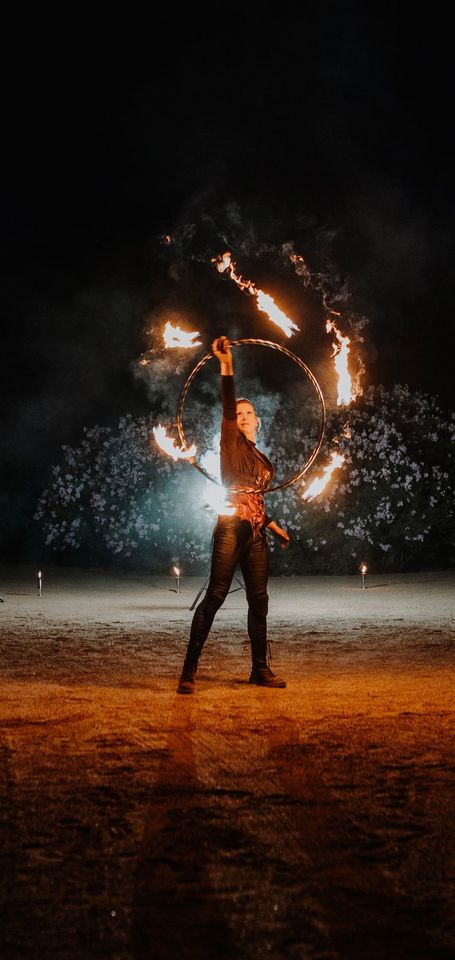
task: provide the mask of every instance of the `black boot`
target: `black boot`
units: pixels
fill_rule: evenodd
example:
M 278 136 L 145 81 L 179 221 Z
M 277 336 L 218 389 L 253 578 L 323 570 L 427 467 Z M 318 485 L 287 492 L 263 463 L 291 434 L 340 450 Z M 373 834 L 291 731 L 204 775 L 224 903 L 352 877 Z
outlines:
M 200 655 L 206 639 L 206 629 L 200 629 L 201 626 L 194 617 L 192 626 L 186 655 L 178 685 L 177 692 L 183 694 L 190 694 L 194 692 L 195 688 L 195 679 Z
M 249 683 L 267 687 L 282 688 L 286 688 L 286 681 L 282 678 L 274 674 L 268 665 L 267 660 L 267 645 L 266 641 L 251 640 L 252 660 L 252 669 L 249 679 Z
M 267 687 L 282 688 L 286 688 L 286 681 L 282 678 L 274 674 L 268 665 L 262 666 L 257 666 L 253 665 L 249 680 L 249 683 Z
M 195 679 L 199 657 L 202 648 L 202 644 L 190 639 L 186 656 L 177 688 L 177 692 L 183 694 L 190 694 L 194 692 L 195 686 Z
M 195 687 L 195 679 L 196 669 L 191 671 L 184 668 L 178 683 L 177 692 L 181 694 L 193 694 Z

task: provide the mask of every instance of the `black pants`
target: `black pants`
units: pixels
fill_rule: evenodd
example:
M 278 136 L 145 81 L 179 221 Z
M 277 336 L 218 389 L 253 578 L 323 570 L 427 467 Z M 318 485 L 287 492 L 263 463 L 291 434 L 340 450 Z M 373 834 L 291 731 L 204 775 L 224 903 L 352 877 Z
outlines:
M 228 593 L 236 567 L 239 563 L 244 579 L 248 604 L 248 633 L 250 638 L 253 663 L 258 666 L 265 666 L 267 661 L 267 630 L 268 596 L 267 592 L 268 570 L 268 548 L 265 534 L 253 534 L 251 526 L 248 521 L 234 517 L 219 517 L 214 534 L 210 582 L 205 597 L 196 609 L 191 626 L 190 637 L 184 668 L 192 670 L 196 668 L 201 651 L 212 625 L 216 613 L 223 603 Z

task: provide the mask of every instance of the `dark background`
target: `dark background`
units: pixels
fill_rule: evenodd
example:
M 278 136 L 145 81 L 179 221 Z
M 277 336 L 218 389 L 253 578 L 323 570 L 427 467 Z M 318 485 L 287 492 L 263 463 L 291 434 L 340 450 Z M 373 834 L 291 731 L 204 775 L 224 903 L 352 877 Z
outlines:
M 14 24 L 6 31 L 3 74 L 2 275 L 1 463 L 0 520 L 5 556 L 24 557 L 36 552 L 40 532 L 31 533 L 33 506 L 63 443 L 78 443 L 83 425 L 114 422 L 120 414 L 150 412 L 145 386 L 132 375 L 131 364 L 147 346 L 147 316 L 161 304 L 166 268 L 160 236 L 210 216 L 215 223 L 232 204 L 260 240 L 278 244 L 291 239 L 310 264 L 327 252 L 351 292 L 351 306 L 367 316 L 368 383 L 408 382 L 412 388 L 437 393 L 448 408 L 453 402 L 451 363 L 454 228 L 453 65 L 449 27 L 436 8 L 424 17 L 400 17 L 391 9 L 335 4 L 316 11 L 306 6 L 273 18 L 243 17 L 229 9 L 183 23 L 177 14 L 141 22 L 93 25 L 90 21 Z

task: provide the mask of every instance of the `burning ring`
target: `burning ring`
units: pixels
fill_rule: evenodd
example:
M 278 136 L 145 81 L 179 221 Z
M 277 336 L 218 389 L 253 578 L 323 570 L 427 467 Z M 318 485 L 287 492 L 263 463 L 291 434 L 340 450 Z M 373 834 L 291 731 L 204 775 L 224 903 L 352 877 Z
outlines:
M 319 453 L 322 443 L 326 426 L 326 413 L 323 395 L 319 384 L 311 371 L 301 358 L 283 346 L 274 342 L 258 339 L 243 339 L 231 342 L 231 347 L 237 347 L 243 345 L 256 345 L 266 347 L 283 353 L 295 363 L 299 368 L 303 369 L 314 388 L 320 405 L 321 421 L 318 439 L 310 455 L 303 466 L 296 475 L 278 485 L 261 490 L 262 493 L 271 493 L 287 487 L 301 479 L 311 466 Z M 182 389 L 178 404 L 176 421 L 180 440 L 182 447 L 187 447 L 182 424 L 182 415 L 187 394 L 192 383 L 204 365 L 214 357 L 213 353 L 207 353 L 196 365 L 188 377 Z M 207 478 L 213 482 L 219 483 L 192 457 L 189 462 Z M 248 492 L 243 490 L 235 492 Z

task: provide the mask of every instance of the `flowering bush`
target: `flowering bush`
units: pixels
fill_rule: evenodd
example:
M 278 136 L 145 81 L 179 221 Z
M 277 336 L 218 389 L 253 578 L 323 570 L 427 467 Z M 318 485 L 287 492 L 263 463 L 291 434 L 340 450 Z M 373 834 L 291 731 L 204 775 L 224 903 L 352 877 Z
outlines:
M 84 432 L 84 440 L 79 448 L 63 447 L 63 463 L 52 468 L 52 483 L 39 500 L 35 517 L 43 523 L 47 546 L 53 550 L 82 551 L 87 559 L 102 562 L 113 556 L 120 559 L 134 558 L 138 563 L 146 563 L 152 569 L 160 570 L 171 560 L 183 555 L 190 564 L 209 559 L 211 518 L 196 497 L 190 512 L 188 506 L 197 477 L 193 477 L 190 466 L 180 463 L 175 464 L 160 453 L 151 441 L 152 420 L 145 418 L 135 420 L 129 415 L 120 419 L 117 431 L 97 426 Z
M 294 538 L 290 550 L 279 554 L 278 572 L 348 572 L 364 558 L 376 568 L 447 562 L 454 553 L 453 534 L 455 476 L 453 454 L 455 418 L 444 414 L 432 396 L 411 393 L 407 387 L 396 385 L 389 393 L 381 388 L 370 388 L 351 410 L 337 409 L 329 413 L 327 438 L 312 475 L 319 474 L 335 444 L 345 456 L 344 465 L 335 473 L 326 490 L 314 501 L 303 500 L 303 492 L 312 480 L 269 496 L 266 507 Z M 85 559 L 101 562 L 113 557 L 167 572 L 170 563 L 180 558 L 186 569 L 208 566 L 213 515 L 206 509 L 206 481 L 187 464 L 171 462 L 151 440 L 152 418 L 121 418 L 117 429 L 95 427 L 86 431 L 80 448 L 63 447 L 62 463 L 53 468 L 51 484 L 39 500 L 36 516 L 43 526 L 49 549 L 81 552 Z M 301 409 L 286 404 L 286 418 L 281 422 L 279 408 L 270 427 L 270 452 L 280 479 L 296 472 L 313 442 L 306 427 L 294 427 L 301 419 Z
M 396 385 L 391 391 L 371 387 L 351 410 L 333 410 L 329 416 L 325 455 L 335 442 L 345 458 L 344 464 L 335 474 L 326 491 L 313 501 L 302 501 L 302 491 L 294 488 L 277 495 L 277 511 L 281 520 L 293 531 L 296 546 L 307 554 L 303 567 L 316 571 L 349 570 L 365 559 L 375 567 L 401 568 L 405 566 L 448 561 L 454 553 L 454 503 L 455 481 L 453 446 L 455 435 L 454 414 L 447 416 L 439 407 L 436 399 L 424 394 L 412 394 L 407 386 Z M 295 550 L 287 559 L 287 565 L 300 567 Z

